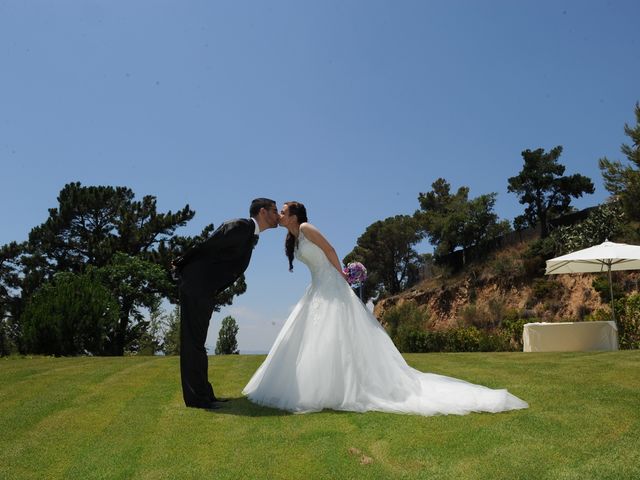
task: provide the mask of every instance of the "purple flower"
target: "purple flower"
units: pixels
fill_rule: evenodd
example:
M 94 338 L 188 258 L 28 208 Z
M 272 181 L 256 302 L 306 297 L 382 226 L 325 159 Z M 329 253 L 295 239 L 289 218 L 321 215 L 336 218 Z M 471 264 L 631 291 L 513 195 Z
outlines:
M 347 280 L 350 285 L 354 287 L 358 287 L 362 285 L 365 281 L 367 277 L 367 271 L 363 264 L 359 262 L 351 262 L 345 267 L 343 271 L 347 276 Z

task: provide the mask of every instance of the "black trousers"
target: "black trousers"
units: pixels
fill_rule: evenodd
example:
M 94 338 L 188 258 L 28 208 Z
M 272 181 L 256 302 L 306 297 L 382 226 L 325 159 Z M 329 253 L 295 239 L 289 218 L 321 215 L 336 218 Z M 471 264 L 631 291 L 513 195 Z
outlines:
M 181 289 L 180 294 L 180 314 L 181 320 L 180 343 L 180 364 L 183 395 L 185 405 L 189 407 L 205 407 L 215 399 L 214 391 L 208 379 L 208 359 L 205 344 L 208 329 L 213 309 L 213 303 L 210 296 L 198 295 L 191 294 Z

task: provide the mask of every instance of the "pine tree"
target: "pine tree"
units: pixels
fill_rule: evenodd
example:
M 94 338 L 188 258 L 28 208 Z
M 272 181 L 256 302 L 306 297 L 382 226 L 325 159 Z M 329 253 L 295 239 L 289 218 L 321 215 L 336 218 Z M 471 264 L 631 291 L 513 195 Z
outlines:
M 603 176 L 605 187 L 615 198 L 621 200 L 626 215 L 630 220 L 640 221 L 640 103 L 636 103 L 635 108 L 636 126 L 625 124 L 624 131 L 631 141 L 631 144 L 622 144 L 621 151 L 626 157 L 629 163 L 624 164 L 618 160 L 612 162 L 605 157 L 599 160 L 599 166 Z
M 380 294 L 388 295 L 397 293 L 417 279 L 417 273 L 421 264 L 421 259 L 413 247 L 424 237 L 420 229 L 418 223 L 413 217 L 406 215 L 399 215 L 371 224 L 362 235 L 358 238 L 356 247 L 342 260 L 345 265 L 353 261 L 362 262 L 367 269 L 368 276 L 364 286 L 366 294 L 365 301 Z
M 588 177 L 578 174 L 564 177 L 565 167 L 557 162 L 562 152 L 562 146 L 557 146 L 547 153 L 541 148 L 532 151 L 528 149 L 522 152 L 524 163 L 523 168 L 519 174 L 508 179 L 508 191 L 518 195 L 520 204 L 527 205 L 524 214 L 514 218 L 514 228 L 519 229 L 540 225 L 542 239 L 549 235 L 549 221 L 572 211 L 570 198 L 579 198 L 585 193 L 594 194 L 594 185 Z

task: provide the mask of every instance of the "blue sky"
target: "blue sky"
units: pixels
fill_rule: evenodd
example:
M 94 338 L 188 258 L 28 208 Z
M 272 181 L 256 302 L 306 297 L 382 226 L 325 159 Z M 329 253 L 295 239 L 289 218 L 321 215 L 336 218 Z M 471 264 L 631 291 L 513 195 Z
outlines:
M 369 224 L 389 216 L 412 213 L 418 207 L 417 196 L 441 176 L 455 188 L 468 185 L 471 197 L 497 192 L 496 213 L 510 221 L 524 209 L 507 190 L 507 179 L 521 171 L 523 150 L 562 145 L 567 174 L 580 173 L 593 179 L 597 192 L 574 203 L 581 208 L 598 204 L 607 197 L 597 165 L 598 158 L 621 159 L 624 123 L 634 124 L 633 107 L 640 98 L 640 46 L 637 31 L 640 2 L 629 1 L 323 1 L 0 0 L 0 244 L 25 240 L 31 228 L 43 222 L 63 185 L 74 180 L 87 185 L 130 186 L 138 196 L 155 195 L 160 211 L 176 210 L 189 203 L 197 215 L 179 234 L 196 234 L 207 224 L 247 215 L 249 201 L 256 196 L 305 202 L 312 221 L 335 246 L 341 258 L 349 252 Z M 284 229 L 265 231 L 247 273 L 248 292 L 212 318 L 208 345 L 214 346 L 222 316 L 233 315 L 240 325 L 239 342 L 242 351 L 266 351 L 311 278 L 301 263 L 289 274 L 283 253 Z

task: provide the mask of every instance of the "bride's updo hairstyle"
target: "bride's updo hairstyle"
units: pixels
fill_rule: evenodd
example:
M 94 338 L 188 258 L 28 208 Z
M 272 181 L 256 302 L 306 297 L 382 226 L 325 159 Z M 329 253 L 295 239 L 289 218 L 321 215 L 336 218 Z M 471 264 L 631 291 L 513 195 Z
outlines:
M 308 222 L 306 208 L 301 202 L 290 201 L 292 202 L 285 202 L 284 205 L 288 206 L 288 212 L 290 216 L 296 215 L 298 224 Z M 285 252 L 289 262 L 289 271 L 292 272 L 293 268 L 294 250 L 296 242 L 296 238 L 292 233 L 288 232 L 285 242 Z

